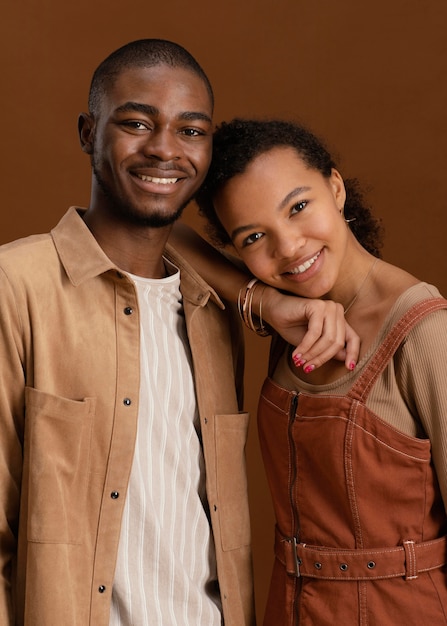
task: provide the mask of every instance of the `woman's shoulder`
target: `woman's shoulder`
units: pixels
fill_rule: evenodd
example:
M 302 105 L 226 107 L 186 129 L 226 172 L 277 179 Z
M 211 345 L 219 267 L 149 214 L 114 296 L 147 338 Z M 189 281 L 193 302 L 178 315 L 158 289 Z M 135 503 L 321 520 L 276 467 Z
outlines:
M 394 307 L 391 309 L 390 314 L 391 321 L 399 319 L 403 315 L 413 306 L 423 301 L 430 299 L 443 297 L 438 288 L 435 286 L 423 281 L 418 281 L 403 291 L 396 300 Z
M 408 352 L 414 350 L 414 355 L 422 357 L 422 352 L 433 350 L 436 345 L 441 346 L 445 354 L 447 335 L 445 331 L 447 324 L 447 299 L 444 308 L 430 311 L 427 315 L 421 316 L 417 323 L 410 329 L 403 342 Z M 398 298 L 389 313 L 382 330 L 382 340 L 391 330 L 414 306 L 431 299 L 444 298 L 437 287 L 423 281 L 419 281 L 404 291 Z
M 365 307 L 359 311 L 359 322 L 364 326 L 369 327 L 369 331 L 376 335 L 380 328 L 385 332 L 388 326 L 398 320 L 411 307 L 421 301 L 428 299 L 441 297 L 439 290 L 434 286 L 417 278 L 405 270 L 381 260 L 375 272 L 375 280 L 372 286 L 372 292 L 369 307 Z

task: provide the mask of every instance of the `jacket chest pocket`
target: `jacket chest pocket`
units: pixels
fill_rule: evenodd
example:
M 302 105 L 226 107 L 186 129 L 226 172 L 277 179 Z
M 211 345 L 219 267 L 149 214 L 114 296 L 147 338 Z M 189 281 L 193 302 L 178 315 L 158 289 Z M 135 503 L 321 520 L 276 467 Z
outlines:
M 79 543 L 81 539 L 81 526 L 85 525 L 86 503 L 89 476 L 91 439 L 95 402 L 93 398 L 76 401 L 56 396 L 27 387 L 25 401 L 24 481 L 28 481 L 28 519 L 27 528 L 29 541 L 45 543 Z

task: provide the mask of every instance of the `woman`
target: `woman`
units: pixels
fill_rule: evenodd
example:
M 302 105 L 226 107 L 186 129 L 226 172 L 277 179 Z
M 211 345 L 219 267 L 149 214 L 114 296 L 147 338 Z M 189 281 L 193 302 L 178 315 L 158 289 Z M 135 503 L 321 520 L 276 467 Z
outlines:
M 305 298 L 330 299 L 342 305 L 348 322 L 361 338 L 359 362 L 346 365 L 334 359 L 317 368 L 277 335 L 273 338 L 269 372 L 261 393 L 258 417 L 260 440 L 277 520 L 274 567 L 264 626 L 301 624 L 332 625 L 336 623 L 394 625 L 447 624 L 446 544 L 447 460 L 447 394 L 445 356 L 447 352 L 447 303 L 435 288 L 378 258 L 380 230 L 351 181 L 345 184 L 325 146 L 305 129 L 287 122 L 235 120 L 220 127 L 215 134 L 213 162 L 197 203 L 211 225 L 215 242 L 230 244 L 253 275 L 266 284 Z M 263 285 L 253 279 L 239 291 L 240 313 L 249 327 L 263 333 L 266 323 L 254 314 L 262 307 Z M 214 280 L 215 289 L 224 288 L 220 273 Z

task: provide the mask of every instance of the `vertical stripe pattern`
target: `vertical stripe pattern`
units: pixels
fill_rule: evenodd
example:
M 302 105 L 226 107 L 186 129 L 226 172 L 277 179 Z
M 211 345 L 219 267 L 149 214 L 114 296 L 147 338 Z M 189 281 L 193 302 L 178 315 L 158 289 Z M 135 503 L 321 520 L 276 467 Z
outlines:
M 113 593 L 110 626 L 221 626 L 220 598 L 217 589 L 215 555 L 208 516 L 205 489 L 205 472 L 190 355 L 180 291 L 180 273 L 176 272 L 161 281 L 131 276 L 137 287 L 141 320 L 141 371 L 139 421 L 135 453 L 123 519 Z

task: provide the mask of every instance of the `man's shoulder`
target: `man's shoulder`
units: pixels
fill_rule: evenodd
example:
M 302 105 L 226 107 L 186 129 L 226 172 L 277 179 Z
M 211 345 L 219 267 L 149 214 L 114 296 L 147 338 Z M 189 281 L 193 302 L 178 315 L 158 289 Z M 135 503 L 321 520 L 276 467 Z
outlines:
M 0 246 L 0 268 L 2 272 L 11 276 L 16 275 L 16 276 L 25 275 L 30 272 L 39 273 L 46 273 L 51 266 L 59 267 L 59 257 L 55 240 L 55 233 L 59 232 L 68 239 L 72 240 L 76 238 L 76 232 L 72 232 L 67 224 L 69 218 L 76 219 L 72 217 L 73 211 L 69 210 L 50 232 L 29 235 L 4 244 Z
M 34 263 L 37 257 L 48 254 L 49 250 L 54 247 L 50 233 L 43 233 L 28 236 L 6 243 L 0 246 L 0 265 L 5 266 L 12 264 L 30 262 Z
M 27 282 L 32 282 L 40 275 L 45 275 L 49 277 L 52 275 L 51 268 L 59 265 L 56 251 L 50 233 L 45 233 L 38 235 L 30 235 L 2 245 L 0 248 L 0 275 L 5 278 L 12 284 Z

